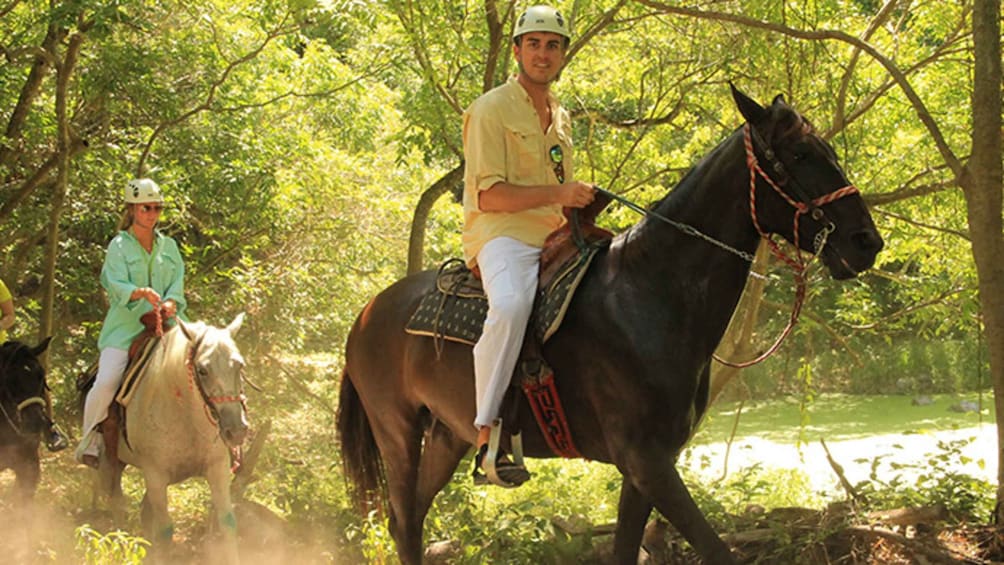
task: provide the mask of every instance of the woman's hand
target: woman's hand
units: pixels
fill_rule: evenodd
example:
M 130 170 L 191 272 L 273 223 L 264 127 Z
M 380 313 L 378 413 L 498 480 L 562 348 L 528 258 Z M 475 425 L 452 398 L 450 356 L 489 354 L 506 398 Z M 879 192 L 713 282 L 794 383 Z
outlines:
M 135 289 L 130 296 L 130 300 L 136 300 L 143 299 L 148 301 L 155 308 L 159 306 L 161 301 L 160 295 L 154 290 L 148 287 L 144 287 Z
M 161 307 L 162 311 L 162 315 L 164 319 L 170 319 L 175 317 L 177 313 L 177 305 L 175 301 L 171 299 L 167 299 L 162 303 Z

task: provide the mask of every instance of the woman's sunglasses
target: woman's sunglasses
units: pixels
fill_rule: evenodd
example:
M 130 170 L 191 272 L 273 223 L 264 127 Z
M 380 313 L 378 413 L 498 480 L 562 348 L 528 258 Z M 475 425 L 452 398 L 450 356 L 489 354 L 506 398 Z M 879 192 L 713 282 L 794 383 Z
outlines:
M 161 205 L 154 205 L 142 204 L 138 206 L 142 212 L 147 213 L 154 211 L 158 213 L 162 212 L 165 206 Z
M 555 145 L 550 148 L 549 153 L 550 158 L 554 166 L 554 172 L 560 184 L 565 182 L 563 163 L 563 153 L 560 145 Z

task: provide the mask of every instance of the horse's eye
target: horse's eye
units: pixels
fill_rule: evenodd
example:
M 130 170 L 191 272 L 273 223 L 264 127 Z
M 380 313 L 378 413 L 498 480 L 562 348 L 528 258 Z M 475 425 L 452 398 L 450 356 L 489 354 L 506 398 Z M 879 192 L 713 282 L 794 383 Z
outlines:
M 794 161 L 802 161 L 810 158 L 812 149 L 807 143 L 796 143 L 791 149 L 791 156 Z

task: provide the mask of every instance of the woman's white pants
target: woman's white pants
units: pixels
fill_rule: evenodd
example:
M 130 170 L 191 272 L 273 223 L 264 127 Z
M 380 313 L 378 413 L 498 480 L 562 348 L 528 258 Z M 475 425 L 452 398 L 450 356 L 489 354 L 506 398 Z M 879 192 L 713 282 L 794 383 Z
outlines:
M 100 352 L 98 371 L 93 386 L 87 395 L 84 407 L 82 438 L 76 450 L 76 457 L 79 462 L 84 454 L 98 456 L 101 444 L 100 433 L 96 432 L 94 428 L 107 417 L 109 408 L 122 381 L 128 361 L 128 351 L 111 347 L 107 347 Z

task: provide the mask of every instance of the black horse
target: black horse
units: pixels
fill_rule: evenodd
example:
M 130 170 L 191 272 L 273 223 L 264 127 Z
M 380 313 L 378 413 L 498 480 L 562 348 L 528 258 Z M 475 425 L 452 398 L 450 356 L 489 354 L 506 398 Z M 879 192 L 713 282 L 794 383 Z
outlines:
M 635 563 L 646 521 L 654 506 L 709 563 L 732 563 L 735 557 L 700 512 L 675 468 L 675 461 L 708 406 L 709 364 L 744 288 L 753 254 L 761 238 L 776 233 L 808 252 L 817 252 L 835 279 L 848 279 L 871 267 L 883 243 L 857 190 L 848 182 L 831 147 L 779 95 L 766 109 L 733 87 L 733 98 L 747 123 L 722 142 L 638 223 L 615 238 L 592 262 L 560 328 L 543 347 L 544 358 L 554 370 L 569 427 L 579 452 L 588 459 L 615 464 L 623 476 L 614 549 L 618 563 Z M 423 295 L 433 286 L 434 271 L 404 278 L 383 291 L 364 308 L 348 336 L 337 426 L 346 470 L 360 504 L 378 501 L 382 490 L 389 505 L 389 528 L 403 564 L 421 563 L 423 521 L 432 502 L 476 439 L 472 349 L 447 341 L 438 356 L 434 340 L 402 331 Z M 532 457 L 554 457 L 525 405 L 518 410 L 526 453 Z
M 45 370 L 37 358 L 48 346 L 51 338 L 47 337 L 33 348 L 19 341 L 7 341 L 0 348 L 0 469 L 12 469 L 16 474 L 15 490 L 20 503 L 28 502 L 33 498 L 40 476 L 40 463 L 38 449 L 43 434 L 53 426 L 49 418 L 45 399 L 47 387 Z

